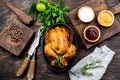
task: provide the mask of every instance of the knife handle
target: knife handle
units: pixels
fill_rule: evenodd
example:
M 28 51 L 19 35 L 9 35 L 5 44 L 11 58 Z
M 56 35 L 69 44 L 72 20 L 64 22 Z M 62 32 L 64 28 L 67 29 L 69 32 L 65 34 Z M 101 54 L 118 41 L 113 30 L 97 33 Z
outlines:
M 27 67 L 29 63 L 30 59 L 31 58 L 26 57 L 28 58 L 25 58 L 25 59 L 20 67 L 17 72 L 16 74 L 19 78 L 21 76 Z
M 33 80 L 34 76 L 35 66 L 35 59 L 32 59 L 30 62 L 29 68 L 27 74 L 27 76 L 28 80 Z
M 8 8 L 14 12 L 21 20 L 23 23 L 27 25 L 31 25 L 34 21 L 32 17 L 19 8 L 10 2 L 6 2 Z

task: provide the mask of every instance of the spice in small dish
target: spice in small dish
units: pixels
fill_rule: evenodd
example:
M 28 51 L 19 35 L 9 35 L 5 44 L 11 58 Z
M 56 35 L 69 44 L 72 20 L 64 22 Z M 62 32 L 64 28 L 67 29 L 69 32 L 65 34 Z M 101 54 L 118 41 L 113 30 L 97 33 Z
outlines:
M 20 29 L 16 27 L 12 27 L 10 30 L 9 35 L 11 39 L 11 41 L 16 42 L 21 41 L 23 38 L 23 33 L 21 29 L 20 31 Z
M 113 24 L 114 20 L 114 16 L 112 12 L 107 10 L 104 10 L 99 13 L 97 18 L 99 23 L 101 23 L 99 24 L 105 27 L 109 27 Z
M 86 40 L 90 42 L 94 42 L 98 41 L 101 35 L 101 33 L 98 27 L 94 26 L 91 25 L 91 26 L 86 27 L 84 30 L 83 35 Z
M 90 22 L 94 19 L 95 15 L 94 11 L 91 7 L 87 6 L 85 6 L 81 7 L 78 11 L 78 17 L 81 21 L 86 23 L 89 22 Z

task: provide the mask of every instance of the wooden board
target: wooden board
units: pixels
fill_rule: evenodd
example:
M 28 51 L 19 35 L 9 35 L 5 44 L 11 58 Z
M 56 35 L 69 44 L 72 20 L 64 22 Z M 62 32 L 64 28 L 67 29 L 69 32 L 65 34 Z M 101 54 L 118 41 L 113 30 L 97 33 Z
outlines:
M 120 4 L 119 2 L 116 6 L 112 7 L 108 7 L 108 6 L 105 2 L 105 0 L 91 0 L 87 2 L 86 3 L 81 5 L 74 9 L 70 12 L 69 12 L 68 16 L 71 21 L 73 25 L 76 29 L 80 35 L 81 38 L 87 49 L 88 48 L 89 48 L 99 43 L 112 36 L 119 32 L 120 32 L 120 24 L 116 19 L 115 17 L 115 20 L 112 26 L 108 28 L 102 27 L 102 26 L 98 24 L 97 19 L 97 18 L 96 16 L 95 18 L 92 22 L 88 23 L 89 24 L 81 22 L 78 18 L 78 11 L 80 7 L 85 6 L 89 6 L 93 8 L 95 12 L 95 15 L 97 16 L 100 11 L 103 10 L 109 10 L 113 12 L 115 14 L 119 12 L 120 12 Z M 83 32 L 84 28 L 88 26 L 89 25 L 95 25 L 99 27 L 101 31 L 101 36 L 100 40 L 94 43 L 91 43 L 85 40 L 83 36 Z
M 27 75 L 25 74 L 21 77 L 20 78 L 16 77 L 16 72 L 17 70 L 21 65 L 24 59 L 27 55 L 27 53 L 26 55 L 28 49 L 24 49 L 26 50 L 22 57 L 16 57 L 12 55 L 8 52 L 0 47 L 0 80 L 27 80 Z M 108 40 L 106 40 L 98 45 L 97 46 L 97 47 L 101 47 L 102 45 L 106 45 L 111 49 L 116 52 L 116 53 L 108 67 L 106 71 L 101 80 L 120 80 L 120 34 L 118 34 L 112 37 Z M 57 74 L 53 72 L 49 69 L 47 67 L 42 54 L 39 46 L 37 50 L 36 49 L 37 55 L 36 53 L 37 58 L 35 70 L 35 78 L 32 80 L 70 80 L 68 73 L 69 72 L 65 72 L 63 73 Z M 6 17 L 11 13 L 8 9 L 3 2 L 6 1 L 10 1 L 18 6 L 20 6 L 20 8 L 24 8 L 25 11 L 28 11 L 30 6 L 31 5 L 33 0 L 25 1 L 27 0 L 1 0 L 0 3 L 0 29 L 4 27 L 5 24 L 6 26 L 5 20 L 6 22 Z M 79 51 L 77 56 L 73 63 L 74 65 L 80 60 L 91 53 L 94 50 L 95 46 L 89 49 L 85 49 L 80 43 L 79 47 Z M 65 0 L 65 2 L 64 4 L 69 6 L 70 10 L 71 10 L 77 6 L 78 6 L 84 2 L 88 1 L 90 0 Z M 39 27 L 40 26 L 33 26 L 31 28 L 37 31 Z M 120 15 L 119 13 L 116 17 L 120 20 Z M 110 1 L 115 1 L 113 0 L 107 0 Z M 79 43 L 82 41 L 78 40 Z M 29 47 L 28 45 L 27 47 Z
M 13 54 L 17 56 L 19 56 L 22 51 L 25 47 L 31 38 L 34 32 L 33 30 L 24 25 L 18 21 L 17 20 L 15 21 L 11 21 L 9 25 L 10 26 L 5 26 L 1 33 L 0 34 L 0 46 L 7 50 Z M 21 41 L 15 42 L 11 41 L 11 38 L 9 34 L 10 30 L 12 27 L 16 27 L 22 31 L 23 33 L 23 39 Z

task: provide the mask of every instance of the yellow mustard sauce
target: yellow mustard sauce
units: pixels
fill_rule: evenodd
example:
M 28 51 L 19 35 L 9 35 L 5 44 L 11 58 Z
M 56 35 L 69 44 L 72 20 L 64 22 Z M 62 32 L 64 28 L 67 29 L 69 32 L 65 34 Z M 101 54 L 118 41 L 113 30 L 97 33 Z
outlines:
M 104 12 L 99 15 L 100 23 L 104 25 L 110 25 L 113 21 L 113 17 L 112 17 L 111 13 L 108 12 Z

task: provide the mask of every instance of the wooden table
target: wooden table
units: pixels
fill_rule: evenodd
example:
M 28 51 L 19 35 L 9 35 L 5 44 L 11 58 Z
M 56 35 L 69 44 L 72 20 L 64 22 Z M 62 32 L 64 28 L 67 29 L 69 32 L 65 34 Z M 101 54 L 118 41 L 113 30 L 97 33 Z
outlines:
M 103 45 L 106 45 L 114 51 L 116 52 L 116 53 L 106 72 L 102 78 L 102 80 L 120 80 L 120 32 L 112 37 L 93 47 L 87 50 L 81 41 L 80 37 L 78 37 L 79 41 L 79 53 L 78 53 L 76 58 L 73 64 L 75 64 L 84 57 L 94 50 L 94 48 L 98 46 L 99 47 Z M 2 48 L 0 48 L 0 80 L 27 80 L 26 75 L 21 77 L 22 78 L 17 78 L 16 75 L 16 71 L 19 67 L 21 64 L 23 60 L 26 57 L 27 53 L 28 48 L 29 50 L 29 46 L 31 43 L 30 41 L 29 43 L 22 54 L 22 56 L 18 57 L 15 56 L 11 54 Z M 69 77 L 67 72 L 61 73 L 59 74 L 55 73 L 48 69 L 42 55 L 40 49 L 40 45 L 37 50 L 37 58 L 35 74 L 35 80 L 69 80 Z M 0 0 L 0 32 L 6 25 L 10 24 L 9 23 L 8 19 L 15 19 L 19 20 L 7 7 L 6 8 L 5 1 L 10 1 L 15 4 L 27 13 L 30 6 L 31 5 L 33 0 Z M 83 3 L 84 3 L 90 0 L 65 0 L 64 4 L 66 4 L 70 9 L 71 10 Z M 117 1 L 120 1 L 118 0 L 107 0 L 109 4 L 109 6 L 113 6 L 116 5 Z M 30 27 L 34 30 L 37 30 L 39 27 L 40 26 L 38 26 Z M 119 22 L 120 20 L 120 14 L 116 14 L 118 15 L 115 15 Z

